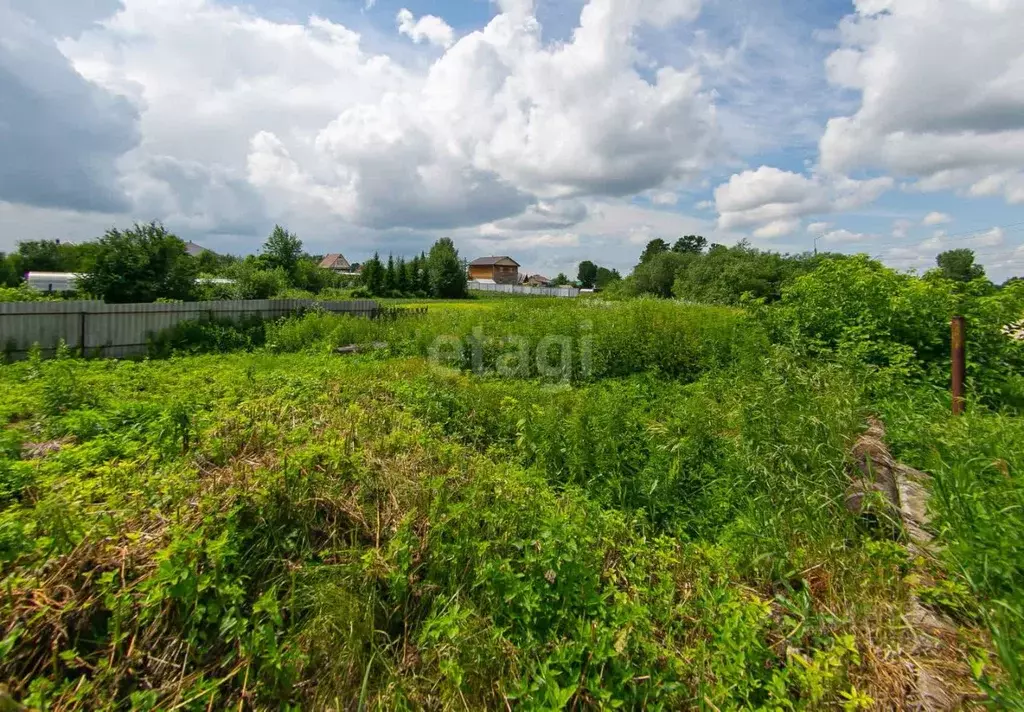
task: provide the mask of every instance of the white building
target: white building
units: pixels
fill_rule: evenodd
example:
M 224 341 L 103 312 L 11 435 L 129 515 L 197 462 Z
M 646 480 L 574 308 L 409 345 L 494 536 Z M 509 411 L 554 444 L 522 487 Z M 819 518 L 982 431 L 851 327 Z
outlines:
M 80 275 L 73 273 L 47 272 L 29 272 L 26 277 L 27 286 L 35 291 L 46 292 L 68 292 L 75 291 L 77 287 L 77 281 Z

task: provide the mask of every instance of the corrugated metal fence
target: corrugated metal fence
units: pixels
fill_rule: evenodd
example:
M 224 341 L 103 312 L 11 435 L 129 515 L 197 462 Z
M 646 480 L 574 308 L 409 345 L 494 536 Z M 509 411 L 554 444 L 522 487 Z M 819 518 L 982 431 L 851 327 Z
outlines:
M 571 287 L 534 287 L 488 283 L 483 283 L 471 280 L 468 284 L 468 289 L 478 291 L 485 291 L 540 296 L 573 298 L 579 296 L 581 290 Z
M 378 304 L 372 300 L 335 302 L 306 299 L 281 299 L 277 300 L 243 300 L 176 303 L 128 304 L 107 304 L 101 301 L 11 302 L 0 304 L 0 347 L 11 358 L 20 358 L 37 342 L 45 354 L 54 351 L 62 339 L 71 349 L 82 350 L 86 356 L 121 357 L 146 353 L 149 337 L 184 321 L 213 320 L 238 320 L 249 317 L 271 319 L 314 308 L 362 316 L 377 316 Z

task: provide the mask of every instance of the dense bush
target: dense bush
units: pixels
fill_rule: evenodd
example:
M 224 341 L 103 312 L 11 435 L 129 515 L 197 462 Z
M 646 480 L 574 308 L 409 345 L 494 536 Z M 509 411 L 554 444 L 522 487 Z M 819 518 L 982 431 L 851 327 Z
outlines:
M 23 302 L 42 301 L 59 300 L 60 297 L 31 289 L 24 283 L 17 287 L 0 287 L 0 302 Z
M 1024 311 L 1024 288 L 1012 285 L 997 291 L 982 285 L 964 289 L 954 282 L 936 277 L 924 279 L 892 270 L 864 256 L 842 260 L 826 260 L 810 273 L 797 278 L 783 290 L 781 302 L 759 312 L 774 338 L 815 355 L 835 355 L 849 363 L 863 363 L 882 370 L 886 383 L 907 379 L 948 387 L 950 350 L 950 319 L 955 313 L 967 316 L 968 373 L 972 391 L 991 403 L 1024 406 L 1020 375 L 1024 372 L 1024 344 L 1007 338 L 1002 329 Z
M 705 303 L 737 305 L 746 297 L 774 301 L 781 297 L 782 287 L 797 276 L 809 272 L 826 260 L 842 258 L 836 255 L 785 255 L 750 247 L 745 241 L 731 247 L 716 244 L 704 253 L 702 238 L 695 237 L 670 249 L 663 240 L 661 245 L 650 245 L 631 275 L 620 284 L 612 285 L 612 293 L 632 296 L 648 294 L 665 298 L 672 296 L 689 301 Z
M 80 277 L 78 286 L 81 291 L 96 295 L 109 303 L 154 302 L 157 298 L 186 299 L 193 297 L 197 265 L 187 253 L 185 243 L 176 236 L 169 233 L 160 224 L 138 224 L 127 230 L 110 229 L 95 245 L 95 253 L 88 271 Z
M 173 327 L 151 336 L 147 348 L 149 356 L 155 358 L 167 358 L 174 354 L 203 353 L 222 353 L 238 350 L 250 350 L 263 346 L 265 342 L 265 322 L 256 316 L 238 321 L 215 319 L 181 322 Z

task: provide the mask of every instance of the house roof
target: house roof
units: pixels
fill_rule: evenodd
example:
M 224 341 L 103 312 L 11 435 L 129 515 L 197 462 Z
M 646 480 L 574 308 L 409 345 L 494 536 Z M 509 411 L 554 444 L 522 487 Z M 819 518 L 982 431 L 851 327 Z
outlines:
M 211 251 L 191 241 L 186 242 L 186 249 L 187 253 L 191 256 L 196 257 L 206 252 Z
M 519 263 L 507 256 L 490 256 L 476 259 L 471 262 L 469 266 L 485 266 L 508 265 L 519 267 Z
M 552 280 L 542 275 L 536 274 L 528 277 L 527 281 L 534 281 L 548 283 Z
M 333 253 L 325 256 L 319 265 L 321 268 L 330 269 L 341 268 L 346 270 L 350 268 L 350 264 L 341 253 Z

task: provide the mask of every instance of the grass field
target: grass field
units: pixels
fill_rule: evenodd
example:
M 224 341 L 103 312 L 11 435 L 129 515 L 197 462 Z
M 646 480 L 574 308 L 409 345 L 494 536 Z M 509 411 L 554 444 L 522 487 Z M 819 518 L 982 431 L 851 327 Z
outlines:
M 920 384 L 873 389 L 865 372 L 774 344 L 757 320 L 738 310 L 641 300 L 621 303 L 505 299 L 429 305 L 427 316 L 374 322 L 314 313 L 271 326 L 259 350 L 136 362 L 36 360 L 0 367 L 0 587 L 0 673 L 14 699 L 46 709 L 825 709 L 905 707 L 909 686 L 903 613 L 911 594 L 950 616 L 959 627 L 935 654 L 959 689 L 1007 707 L 1020 703 L 1024 566 L 1014 534 L 1024 528 L 1024 419 L 979 408 L 954 422 L 941 393 Z M 938 561 L 914 562 L 891 532 L 846 512 L 849 448 L 871 414 L 886 420 L 896 456 L 935 475 L 935 527 L 944 553 Z M 364 354 L 339 357 L 332 349 L 355 342 L 379 347 Z

